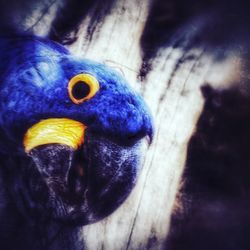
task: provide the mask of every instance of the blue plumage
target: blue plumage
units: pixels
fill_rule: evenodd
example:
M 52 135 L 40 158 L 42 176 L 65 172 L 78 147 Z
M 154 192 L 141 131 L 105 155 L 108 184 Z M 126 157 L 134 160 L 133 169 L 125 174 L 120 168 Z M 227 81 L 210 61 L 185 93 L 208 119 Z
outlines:
M 0 57 L 2 61 L 0 68 L 0 151 L 2 167 L 10 170 L 11 175 L 17 176 L 9 178 L 14 182 L 8 184 L 16 194 L 15 186 L 21 187 L 21 194 L 17 193 L 15 202 L 22 213 L 27 213 L 23 208 L 28 208 L 28 216 L 33 216 L 36 222 L 44 218 L 50 218 L 82 224 L 91 223 L 104 217 L 113 211 L 125 200 L 135 183 L 139 170 L 141 154 L 140 148 L 141 140 L 146 136 L 152 137 L 152 122 L 148 109 L 140 96 L 132 90 L 121 75 L 105 65 L 73 56 L 65 48 L 58 44 L 42 38 L 32 36 L 0 37 Z M 67 145 L 55 143 L 49 144 L 39 144 L 29 152 L 24 150 L 24 137 L 29 128 L 43 120 L 50 120 L 50 118 L 66 118 L 73 122 L 77 121 L 87 127 L 84 136 L 84 141 L 78 149 L 72 148 Z M 74 103 L 69 95 L 69 82 L 78 74 L 92 75 L 98 82 L 98 91 L 90 98 L 78 104 Z
M 0 106 L 1 112 L 0 127 L 4 130 L 15 143 L 21 142 L 21 138 L 26 130 L 33 124 L 42 119 L 53 117 L 66 117 L 83 122 L 92 130 L 99 133 L 104 133 L 109 136 L 119 140 L 126 140 L 135 136 L 144 136 L 148 134 L 152 135 L 152 128 L 150 115 L 141 97 L 132 90 L 121 75 L 104 65 L 94 62 L 74 57 L 63 47 L 58 44 L 36 37 L 22 37 L 20 38 L 10 38 L 0 40 L 1 58 L 5 63 L 1 65 L 0 78 L 1 83 L 0 88 Z M 100 90 L 95 97 L 79 105 L 75 105 L 69 98 L 67 91 L 67 85 L 70 78 L 79 73 L 89 73 L 96 77 L 100 84 Z

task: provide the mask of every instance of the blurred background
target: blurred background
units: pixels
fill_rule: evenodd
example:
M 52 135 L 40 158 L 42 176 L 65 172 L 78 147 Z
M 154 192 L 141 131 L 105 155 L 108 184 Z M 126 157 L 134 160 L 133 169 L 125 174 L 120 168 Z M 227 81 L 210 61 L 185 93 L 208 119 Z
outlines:
M 250 76 L 249 63 L 250 41 L 249 33 L 250 5 L 247 1 L 237 0 L 222 1 L 208 0 L 135 0 L 64 0 L 13 0 L 5 1 L 1 0 L 0 17 L 0 36 L 6 36 L 27 33 L 43 36 L 63 44 L 74 54 L 102 62 L 120 71 L 143 96 L 151 109 L 156 127 L 154 142 L 146 151 L 139 181 L 135 189 L 122 207 L 109 217 L 95 224 L 75 229 L 67 229 L 51 243 L 51 249 L 62 249 L 62 237 L 73 237 L 82 246 L 74 249 L 95 249 L 156 249 L 183 250 L 218 249 L 223 250 L 250 249 L 250 155 L 249 151 L 250 129 Z

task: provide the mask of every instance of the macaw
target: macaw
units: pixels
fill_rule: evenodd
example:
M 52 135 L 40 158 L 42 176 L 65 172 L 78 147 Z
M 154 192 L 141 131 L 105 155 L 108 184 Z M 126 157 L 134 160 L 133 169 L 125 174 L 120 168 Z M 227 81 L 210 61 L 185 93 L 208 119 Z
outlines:
M 65 47 L 47 39 L 31 35 L 0 37 L 0 56 L 1 60 L 0 69 L 0 150 L 1 168 L 6 169 L 8 177 L 8 189 L 15 198 L 15 202 L 21 214 L 36 219 L 48 219 L 81 225 L 92 223 L 112 213 L 128 196 L 136 181 L 141 160 L 141 145 L 145 137 L 152 141 L 153 133 L 152 119 L 148 108 L 142 98 L 133 90 L 119 73 L 105 65 L 72 55 Z

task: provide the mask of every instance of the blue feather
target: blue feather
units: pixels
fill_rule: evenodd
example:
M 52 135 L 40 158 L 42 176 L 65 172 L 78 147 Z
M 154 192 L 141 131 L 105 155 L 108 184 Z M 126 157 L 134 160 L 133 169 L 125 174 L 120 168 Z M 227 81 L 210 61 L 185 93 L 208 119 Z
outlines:
M 0 57 L 3 62 L 0 67 L 0 79 L 1 83 L 0 88 L 0 137 L 3 133 L 13 145 L 20 145 L 24 134 L 28 128 L 42 119 L 66 117 L 72 119 L 77 120 L 87 125 L 88 129 L 96 133 L 102 134 L 118 141 L 123 141 L 135 137 L 143 137 L 147 134 L 151 136 L 153 132 L 150 113 L 145 103 L 139 95 L 131 89 L 123 77 L 117 72 L 105 65 L 88 60 L 81 59 L 72 55 L 62 46 L 46 39 L 32 36 L 0 38 Z M 67 87 L 69 80 L 75 75 L 81 73 L 87 73 L 96 77 L 100 84 L 100 91 L 91 99 L 86 101 L 79 105 L 75 105 L 68 96 Z

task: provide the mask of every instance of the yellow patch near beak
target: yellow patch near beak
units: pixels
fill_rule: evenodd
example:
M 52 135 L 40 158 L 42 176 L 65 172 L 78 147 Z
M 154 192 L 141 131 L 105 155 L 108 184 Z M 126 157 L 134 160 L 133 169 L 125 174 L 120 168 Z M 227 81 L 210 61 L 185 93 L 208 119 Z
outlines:
M 37 123 L 30 128 L 29 128 L 24 137 L 23 143 L 25 150 L 27 153 L 34 148 L 41 145 L 55 143 L 64 144 L 76 149 L 83 143 L 84 139 L 84 134 L 86 127 L 85 125 L 77 121 L 65 118 L 51 118 L 49 119 L 43 120 Z

